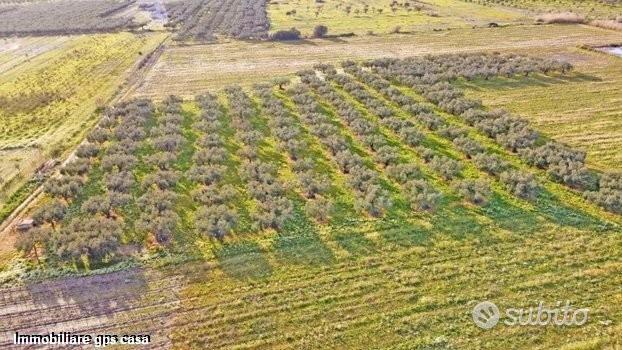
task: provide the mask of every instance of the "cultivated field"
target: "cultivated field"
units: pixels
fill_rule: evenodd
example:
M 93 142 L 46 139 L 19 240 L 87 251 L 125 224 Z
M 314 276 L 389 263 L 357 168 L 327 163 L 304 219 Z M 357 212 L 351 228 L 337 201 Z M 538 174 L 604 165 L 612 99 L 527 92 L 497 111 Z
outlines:
M 483 29 L 458 29 L 449 31 L 420 33 L 413 35 L 389 35 L 366 37 L 342 38 L 338 40 L 322 39 L 307 40 L 300 42 L 230 42 L 217 45 L 187 45 L 171 46 L 146 76 L 143 84 L 137 90 L 135 96 L 161 98 L 171 94 L 189 97 L 233 84 L 248 86 L 265 80 L 266 75 L 272 76 L 285 75 L 321 62 L 334 63 L 346 59 L 365 59 L 385 57 L 404 57 L 440 53 L 483 51 L 517 51 L 534 55 L 556 54 L 570 47 L 581 45 L 606 45 L 620 40 L 618 32 L 585 26 L 529 26 Z M 253 52 L 252 56 L 248 57 L 248 52 Z
M 133 13 L 126 11 L 135 4 L 135 0 L 116 1 L 112 0 L 81 1 L 69 0 L 61 0 L 50 2 L 26 2 L 19 4 L 10 3 L 6 4 L 0 3 L 0 36 L 22 35 L 54 35 L 88 33 L 107 31 L 114 31 L 139 27 L 140 23 L 134 22 Z
M 266 39 L 269 23 L 266 12 L 266 0 L 230 0 L 226 1 L 204 0 L 194 0 L 192 1 L 171 1 L 166 3 L 168 22 L 166 26 L 178 30 L 177 39 L 184 40 L 213 41 L 218 36 L 226 36 L 245 39 Z
M 49 159 L 61 156 L 84 137 L 85 132 L 96 122 L 95 108 L 104 106 L 117 91 L 138 59 L 155 48 L 163 36 L 138 36 L 127 33 L 52 39 L 48 41 L 49 46 L 57 43 L 55 47 L 41 46 L 39 39 L 8 39 L 5 43 L 9 49 L 0 56 L 6 69 L 0 77 L 0 187 L 0 208 L 3 220 L 12 208 L 28 195 L 28 191 L 19 191 L 17 196 L 10 197 L 22 186 L 30 180 L 36 168 Z
M 453 28 L 470 28 L 474 26 L 486 26 L 492 22 L 502 25 L 534 22 L 523 13 L 515 9 L 482 6 L 457 0 L 407 1 L 401 2 L 386 0 L 336 0 L 324 1 L 319 3 L 313 0 L 278 0 L 269 2 L 268 10 L 270 17 L 272 30 L 288 29 L 294 27 L 298 29 L 305 35 L 312 36 L 314 26 L 321 24 L 327 26 L 330 34 L 343 34 L 352 33 L 360 35 L 379 34 L 384 34 L 396 31 L 408 32 L 413 31 L 426 31 Z
M 257 85 L 250 89 L 231 88 L 186 102 L 170 97 L 156 104 L 144 99 L 110 108 L 60 177 L 48 182 L 45 204 L 32 215 L 41 225 L 30 233 L 32 240 L 18 240 L 18 246 L 41 264 L 95 266 L 125 259 L 144 249 L 162 257 L 148 260 L 147 265 L 186 261 L 182 267 L 131 271 L 81 279 L 64 279 L 5 290 L 3 312 L 12 322 L 2 327 L 7 342 L 11 330 L 33 331 L 47 320 L 29 317 L 33 311 L 63 314 L 55 324 L 58 330 L 128 332 L 135 330 L 152 334 L 155 348 L 194 349 L 252 347 L 313 348 L 379 348 L 386 347 L 497 348 L 512 344 L 549 348 L 563 341 L 574 347 L 615 347 L 620 343 L 619 274 L 620 216 L 606 211 L 620 212 L 622 207 L 599 200 L 619 191 L 619 178 L 597 174 L 583 167 L 581 154 L 550 142 L 516 117 L 496 114 L 461 96 L 458 87 L 505 74 L 516 81 L 538 79 L 573 79 L 565 63 L 517 56 L 476 54 L 439 56 L 401 60 L 379 59 L 360 65 L 345 61 L 342 74 L 325 64 L 297 73 L 301 82 Z M 566 300 L 592 309 L 590 326 L 578 328 L 500 328 L 484 331 L 471 324 L 469 311 L 479 299 L 498 300 L 500 305 L 518 305 L 549 298 Z M 28 271 L 14 263 L 0 274 L 5 283 L 42 272 Z M 94 301 L 88 287 L 103 283 L 112 288 Z M 51 289 L 57 294 L 54 301 L 38 292 Z M 591 176 L 601 177 L 594 189 Z
M 537 77 L 516 80 L 500 78 L 466 84 L 470 96 L 481 99 L 489 106 L 506 108 L 528 119 L 541 130 L 561 141 L 588 152 L 588 163 L 601 169 L 622 169 L 622 112 L 619 107 L 622 102 L 622 60 L 615 56 L 597 52 L 592 52 L 577 48 L 573 48 L 566 51 L 554 53 L 554 57 L 562 57 L 571 61 L 582 74 L 572 79 L 541 79 Z
M 150 334 L 148 349 L 616 349 L 622 348 L 622 152 L 622 59 L 593 48 L 620 43 L 621 32 L 584 24 L 596 19 L 618 20 L 619 1 L 438 0 L 416 1 L 366 0 L 248 0 L 0 1 L 0 222 L 19 206 L 8 230 L 0 230 L 0 348 L 21 349 L 12 343 L 13 333 L 77 332 L 82 333 Z M 574 308 L 589 308 L 589 320 L 582 326 L 497 325 L 489 330 L 477 326 L 472 315 L 473 307 L 487 299 L 503 310 L 569 302 Z M 539 14 L 575 11 L 575 24 L 535 24 Z M 39 170 L 51 158 L 61 164 Z
M 622 4 L 621 0 L 559 0 L 555 1 L 541 0 L 462 0 L 467 2 L 491 6 L 494 8 L 500 5 L 510 7 L 527 10 L 533 13 L 560 12 L 573 12 L 588 16 L 592 18 L 614 18 L 621 14 Z

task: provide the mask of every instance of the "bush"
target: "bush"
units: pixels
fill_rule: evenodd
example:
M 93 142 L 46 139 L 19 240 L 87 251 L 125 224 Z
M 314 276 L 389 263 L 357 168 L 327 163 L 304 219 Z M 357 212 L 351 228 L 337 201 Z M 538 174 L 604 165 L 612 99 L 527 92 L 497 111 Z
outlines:
M 524 199 L 530 200 L 534 200 L 538 193 L 538 186 L 533 175 L 529 173 L 526 173 L 514 170 L 511 170 L 501 173 L 500 178 L 501 182 L 505 185 L 508 191 L 517 196 Z
M 189 178 L 193 181 L 200 183 L 204 185 L 208 185 L 213 184 L 221 180 L 224 176 L 226 172 L 227 168 L 221 165 L 206 165 L 204 166 L 194 166 L 190 169 L 189 174 Z
M 87 136 L 87 140 L 92 143 L 103 143 L 108 140 L 110 139 L 111 135 L 110 131 L 106 129 L 104 129 L 100 127 L 97 127 L 91 131 Z
M 332 202 L 325 198 L 318 197 L 312 200 L 306 202 L 305 207 L 305 211 L 306 215 L 313 218 L 319 222 L 324 223 L 328 222 L 334 210 Z
M 285 41 L 300 40 L 301 36 L 301 32 L 295 28 L 292 28 L 288 30 L 280 30 L 275 32 L 270 35 L 270 39 L 274 41 Z
M 599 184 L 599 191 L 589 191 L 585 193 L 585 197 L 607 210 L 614 213 L 622 214 L 622 173 L 605 173 L 600 177 Z
M 159 170 L 152 174 L 147 175 L 144 179 L 142 183 L 143 188 L 148 188 L 154 185 L 160 189 L 165 190 L 174 188 L 181 177 L 181 173 L 179 171 Z
M 47 203 L 40 207 L 33 213 L 32 218 L 35 225 L 41 225 L 45 223 L 50 223 L 54 229 L 56 223 L 64 219 L 67 209 L 67 205 L 59 200 L 55 199 L 48 203 Z
M 90 168 L 90 160 L 82 158 L 78 158 L 64 166 L 64 167 L 60 169 L 61 174 L 66 175 L 83 175 L 87 173 Z
M 84 183 L 81 177 L 73 176 L 62 176 L 57 178 L 52 178 L 46 183 L 45 187 L 45 191 L 51 195 L 55 197 L 61 197 L 67 200 L 71 198 L 76 196 L 82 187 Z
M 542 169 L 546 169 L 550 166 L 562 162 L 584 162 L 586 156 L 585 152 L 574 150 L 562 144 L 555 142 L 548 142 L 544 145 L 533 149 L 528 149 L 521 151 L 521 155 L 526 159 L 528 163 Z
M 101 162 L 101 166 L 104 171 L 110 172 L 115 169 L 119 171 L 127 171 L 134 167 L 137 162 L 137 158 L 133 155 L 119 154 L 112 154 L 104 156 Z
M 155 166 L 162 170 L 170 170 L 173 166 L 177 159 L 177 155 L 171 152 L 160 152 L 147 156 L 144 161 L 149 165 Z
M 421 172 L 419 168 L 415 164 L 409 163 L 400 164 L 394 165 L 387 167 L 387 174 L 396 181 L 401 184 L 403 184 L 411 180 L 417 179 L 421 176 Z
M 407 127 L 400 130 L 399 133 L 403 141 L 407 144 L 412 147 L 415 147 L 419 145 L 424 138 L 424 135 L 420 132 L 418 131 L 416 127 Z
M 485 205 L 487 202 L 491 192 L 489 184 L 483 180 L 463 180 L 457 182 L 454 187 L 459 194 L 464 198 L 470 202 L 477 205 Z
M 573 188 L 584 191 L 592 191 L 596 189 L 598 185 L 598 179 L 595 173 L 586 168 L 583 163 L 577 162 L 566 163 L 562 162 L 549 167 L 548 173 L 553 180 L 557 182 L 563 183 Z
M 479 153 L 473 157 L 474 162 L 477 168 L 486 172 L 492 175 L 498 176 L 503 172 L 509 169 L 510 165 L 495 154 Z
M 386 167 L 390 165 L 396 165 L 399 160 L 399 153 L 398 149 L 392 146 L 383 146 L 379 149 L 378 149 L 375 155 L 375 160 L 379 162 Z
M 350 173 L 354 168 L 362 165 L 363 163 L 362 159 L 358 155 L 354 154 L 348 150 L 337 153 L 335 156 L 335 159 L 341 171 L 346 174 Z
M 431 211 L 435 210 L 441 198 L 441 194 L 433 189 L 428 183 L 423 180 L 412 180 L 407 183 L 404 186 L 407 198 L 408 198 L 412 208 L 416 210 Z
M 73 220 L 63 227 L 59 233 L 53 235 L 51 241 L 51 253 L 66 261 L 74 261 L 79 260 L 82 256 L 86 256 L 90 261 L 99 261 L 111 254 L 115 253 L 120 244 L 120 237 L 122 232 L 122 228 L 120 224 L 112 219 L 98 218 L 81 218 Z
M 197 229 L 200 233 L 209 235 L 218 239 L 222 239 L 226 235 L 230 233 L 237 224 L 238 218 L 237 213 L 233 210 L 224 205 L 213 205 L 211 206 L 203 207 L 199 209 L 196 215 L 196 225 Z
M 468 133 L 466 129 L 460 127 L 452 126 L 448 126 L 441 128 L 437 131 L 440 136 L 453 140 L 460 137 L 466 137 L 467 133 Z
M 35 227 L 27 232 L 17 235 L 14 246 L 17 250 L 22 252 L 27 255 L 34 252 L 36 258 L 39 263 L 40 251 L 36 248 L 39 246 L 45 246 L 49 241 L 51 236 L 53 232 L 50 228 L 46 227 Z
M 318 38 L 322 38 L 326 36 L 328 32 L 328 27 L 324 25 L 318 25 L 314 27 L 313 33 L 313 37 Z
M 227 184 L 220 187 L 218 187 L 215 185 L 208 186 L 204 186 L 198 189 L 193 192 L 193 197 L 196 201 L 208 206 L 217 205 L 224 205 L 233 201 L 238 197 L 238 191 L 231 185 Z
M 160 213 L 170 210 L 172 210 L 177 199 L 177 193 L 167 190 L 161 190 L 152 188 L 141 196 L 138 200 L 138 206 L 141 211 L 154 211 Z
M 106 188 L 110 191 L 125 193 L 129 193 L 130 190 L 134 183 L 134 178 L 132 174 L 128 172 L 115 172 L 111 173 L 107 173 L 104 177 Z
M 562 13 L 550 13 L 541 15 L 536 18 L 537 22 L 549 24 L 580 24 L 585 22 L 585 18 L 581 15 L 570 12 L 564 12 Z
M 166 244 L 170 243 L 172 239 L 177 226 L 177 223 L 179 219 L 178 215 L 171 210 L 167 210 L 156 213 L 154 212 L 147 212 L 142 214 L 136 224 L 137 231 L 145 233 L 151 233 L 159 244 Z
M 376 185 L 371 185 L 366 188 L 362 196 L 358 197 L 355 202 L 355 207 L 359 210 L 364 210 L 372 216 L 377 217 L 381 217 L 385 210 L 391 206 L 391 201 L 387 192 Z
M 278 230 L 282 228 L 287 220 L 291 218 L 293 214 L 293 204 L 288 198 L 282 197 L 274 197 L 260 203 L 261 211 L 254 214 L 253 217 L 262 229 L 272 228 Z
M 436 155 L 430 162 L 430 167 L 438 173 L 442 177 L 446 180 L 451 180 L 459 174 L 462 169 L 462 165 L 457 161 L 447 157 Z
M 461 151 L 469 158 L 481 153 L 484 151 L 484 147 L 478 142 L 470 138 L 465 136 L 461 136 L 453 140 L 454 145 Z
M 309 170 L 298 174 L 297 172 L 298 180 L 307 198 L 315 198 L 319 194 L 323 193 L 327 191 L 330 185 L 330 183 L 328 179 L 324 177 L 320 178 L 318 176 L 313 170 Z
M 87 143 L 79 146 L 76 151 L 76 156 L 80 158 L 93 158 L 97 156 L 100 152 L 100 147 L 95 144 L 91 143 Z

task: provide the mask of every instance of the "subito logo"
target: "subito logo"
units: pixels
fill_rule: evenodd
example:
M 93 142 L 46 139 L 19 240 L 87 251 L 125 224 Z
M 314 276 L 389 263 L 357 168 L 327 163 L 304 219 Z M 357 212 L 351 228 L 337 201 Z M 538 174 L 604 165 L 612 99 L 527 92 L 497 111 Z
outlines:
M 479 327 L 485 329 L 490 329 L 494 327 L 499 321 L 500 317 L 500 313 L 498 308 L 493 302 L 485 301 L 480 303 L 475 306 L 472 312 L 472 317 L 475 324 Z

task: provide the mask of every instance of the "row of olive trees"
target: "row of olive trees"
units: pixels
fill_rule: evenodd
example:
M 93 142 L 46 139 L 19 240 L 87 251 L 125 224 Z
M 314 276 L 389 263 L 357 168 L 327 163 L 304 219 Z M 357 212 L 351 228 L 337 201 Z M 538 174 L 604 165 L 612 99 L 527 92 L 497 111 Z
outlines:
M 257 85 L 256 91 L 261 100 L 264 114 L 270 116 L 269 123 L 272 133 L 279 141 L 279 148 L 289 155 L 293 170 L 296 175 L 298 184 L 307 200 L 305 209 L 308 215 L 321 222 L 327 221 L 332 211 L 332 203 L 328 195 L 331 184 L 330 178 L 318 169 L 318 160 L 309 154 L 310 143 L 303 137 L 303 132 L 297 119 L 292 116 L 286 109 L 282 101 L 273 94 L 272 85 Z
M 231 233 L 238 223 L 239 217 L 234 202 L 239 196 L 235 188 L 224 181 L 227 170 L 226 164 L 229 159 L 229 153 L 225 145 L 225 141 L 220 134 L 223 128 L 222 120 L 223 116 L 220 105 L 215 95 L 207 94 L 195 98 L 201 107 L 201 119 L 195 126 L 201 133 L 197 143 L 197 150 L 194 156 L 194 164 L 191 170 L 191 179 L 200 185 L 194 192 L 193 196 L 196 201 L 201 204 L 195 216 L 195 226 L 199 232 L 220 239 Z
M 537 142 L 542 138 L 528 126 L 527 122 L 504 111 L 485 111 L 479 102 L 464 97 L 462 92 L 450 84 L 451 80 L 461 77 L 469 79 L 482 77 L 485 71 L 493 67 L 491 75 L 505 74 L 510 75 L 522 73 L 526 75 L 533 72 L 537 72 L 546 74 L 555 71 L 565 73 L 573 68 L 568 63 L 510 55 L 454 55 L 440 57 L 417 59 L 375 62 L 370 64 L 375 71 L 401 83 L 412 86 L 448 112 L 461 116 L 465 121 L 520 156 L 528 163 L 546 170 L 552 180 L 562 183 L 583 193 L 586 198 L 593 201 L 607 210 L 620 213 L 622 193 L 608 185 L 611 178 L 616 178 L 618 174 L 600 174 L 587 168 L 585 164 L 585 153 L 572 149 L 555 141 Z M 423 65 L 437 69 L 433 74 L 426 74 L 421 71 Z M 452 74 L 439 73 L 443 70 Z
M 356 208 L 373 216 L 381 216 L 392 205 L 389 193 L 382 188 L 380 179 L 376 171 L 370 169 L 361 156 L 355 152 L 348 140 L 342 133 L 339 127 L 333 123 L 329 117 L 323 112 L 321 107 L 307 86 L 317 83 L 314 78 L 315 76 L 313 71 L 298 72 L 305 84 L 299 84 L 291 88 L 289 92 L 299 111 L 301 119 L 313 135 L 317 137 L 328 152 L 340 171 L 347 177 L 347 181 L 354 194 Z
M 89 262 L 96 262 L 114 255 L 120 244 L 119 240 L 122 226 L 117 219 L 116 209 L 125 205 L 130 201 L 129 188 L 133 180 L 121 174 L 119 168 L 127 169 L 127 163 L 136 163 L 128 154 L 136 147 L 136 143 L 144 136 L 142 129 L 145 121 L 152 111 L 151 103 L 144 100 L 137 100 L 106 109 L 99 124 L 87 137 L 88 142 L 79 146 L 75 153 L 76 158 L 61 169 L 61 176 L 51 178 L 44 188 L 50 198 L 32 214 L 36 228 L 22 235 L 16 244 L 18 248 L 26 253 L 34 252 L 38 259 L 38 247 L 46 250 L 47 255 L 65 261 L 81 261 L 84 257 Z M 98 167 L 110 172 L 104 176 L 105 187 L 88 198 L 82 198 L 83 186 L 89 179 L 89 173 L 93 167 Z M 116 157 L 123 158 L 119 162 Z
M 238 38 L 249 39 L 263 39 L 267 38 L 270 25 L 268 19 L 265 0 L 238 0 L 216 1 L 191 0 L 185 1 L 166 3 L 169 20 L 165 26 L 177 29 L 177 39 L 215 40 L 217 35 L 225 35 Z
M 239 173 L 246 182 L 248 193 L 258 202 L 258 210 L 252 215 L 259 228 L 265 229 L 270 228 L 280 230 L 293 215 L 293 202 L 287 197 L 286 188 L 277 175 L 277 169 L 273 163 L 266 161 L 260 157 L 259 151 L 264 135 L 253 126 L 252 120 L 258 113 L 248 95 L 239 87 L 232 87 L 225 89 L 229 99 L 229 110 L 236 133 L 236 139 L 242 146 L 237 153 L 244 160 Z
M 540 135 L 529 127 L 526 121 L 502 111 L 485 111 L 479 102 L 465 98 L 462 92 L 449 83 L 460 76 L 469 79 L 487 77 L 503 74 L 528 74 L 536 72 L 547 73 L 553 71 L 566 72 L 573 67 L 563 63 L 512 55 L 492 55 L 471 54 L 467 55 L 449 55 L 399 60 L 377 60 L 366 64 L 383 77 L 412 87 L 446 111 L 460 116 L 469 124 L 507 148 L 507 149 L 520 155 L 534 165 L 536 161 L 528 160 L 548 147 L 537 146 Z M 595 180 L 581 160 L 581 156 L 576 154 L 548 168 L 552 179 L 580 189 L 594 188 Z M 468 149 L 471 157 L 477 154 L 477 146 L 471 142 L 461 140 L 457 141 L 464 150 Z M 513 174 L 518 176 L 511 176 L 507 174 L 500 179 L 515 179 L 532 180 L 532 176 L 525 174 Z M 505 185 L 516 190 L 513 180 Z M 535 190 L 533 180 L 527 188 Z M 532 198 L 536 195 L 530 192 L 527 198 Z M 560 150 L 560 145 L 556 145 L 555 149 Z
M 332 66 L 320 65 L 315 67 L 321 70 L 329 80 L 334 82 L 346 91 L 355 99 L 365 105 L 370 112 L 378 117 L 383 125 L 389 129 L 407 145 L 417 148 L 418 153 L 429 155 L 423 159 L 429 163 L 431 168 L 443 178 L 449 180 L 459 175 L 461 168 L 460 163 L 443 155 L 437 154 L 432 150 L 420 146 L 425 136 L 411 121 L 398 117 L 390 107 L 366 90 L 363 86 L 346 75 L 338 74 Z M 408 163 L 400 159 L 398 149 L 388 145 L 388 139 L 378 131 L 376 126 L 365 120 L 372 127 L 360 128 L 361 115 L 350 107 L 350 115 L 358 116 L 351 122 L 346 121 L 355 133 L 360 136 L 363 141 L 374 154 L 376 161 L 385 167 L 389 176 L 401 185 L 413 208 L 421 210 L 434 210 L 442 195 L 420 177 L 420 171 L 415 164 Z M 348 104 L 334 92 L 333 94 L 323 94 L 327 99 L 332 99 L 333 103 Z M 336 91 L 326 83 L 326 90 Z M 364 142 L 370 138 L 373 142 Z
M 183 175 L 176 165 L 179 158 L 187 141 L 183 134 L 182 126 L 183 120 L 181 107 L 182 99 L 175 96 L 170 96 L 163 100 L 158 112 L 158 116 L 155 120 L 156 124 L 149 128 L 148 138 L 145 142 L 146 155 L 142 157 L 143 166 L 149 169 L 148 173 L 140 179 L 139 190 L 140 195 L 136 201 L 140 214 L 134 224 L 136 232 L 144 235 L 153 237 L 158 244 L 167 245 L 171 243 L 179 223 L 179 217 L 175 210 L 175 204 L 178 198 L 176 187 Z
M 526 199 L 534 199 L 537 193 L 538 188 L 533 177 L 525 173 L 518 173 L 496 155 L 488 155 L 483 145 L 468 136 L 468 131 L 464 128 L 450 125 L 428 107 L 423 105 L 393 86 L 389 81 L 376 74 L 363 70 L 355 62 L 347 61 L 342 63 L 345 71 L 376 90 L 384 96 L 408 112 L 421 124 L 427 127 L 430 131 L 434 131 L 440 136 L 452 141 L 455 147 L 464 154 L 467 159 L 472 159 L 477 167 L 500 179 L 510 192 Z M 452 179 L 459 171 L 461 165 L 445 157 L 436 155 L 431 151 L 420 148 L 420 153 L 425 162 L 438 171 L 445 180 Z M 461 194 L 470 201 L 481 206 L 487 202 L 486 198 L 491 192 L 479 182 L 467 181 L 459 182 L 456 186 Z M 464 186 L 469 186 L 472 190 L 468 192 L 464 192 Z M 524 181 L 517 184 L 515 179 L 521 179 Z M 434 124 L 425 122 L 429 120 L 435 120 Z M 502 177 L 501 174 L 505 171 L 510 171 Z M 353 82 L 349 81 L 349 86 L 353 86 Z M 421 119 L 422 114 L 427 117 Z

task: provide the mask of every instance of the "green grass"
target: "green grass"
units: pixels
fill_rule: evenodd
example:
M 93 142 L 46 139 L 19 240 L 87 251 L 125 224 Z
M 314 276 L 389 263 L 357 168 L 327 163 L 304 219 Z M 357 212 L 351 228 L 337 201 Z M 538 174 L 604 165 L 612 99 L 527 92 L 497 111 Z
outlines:
M 622 9 L 622 4 L 618 1 L 581 0 L 558 0 L 554 1 L 542 0 L 468 0 L 466 2 L 486 5 L 495 8 L 502 6 L 510 7 L 527 10 L 534 13 L 559 12 L 572 12 L 581 14 L 593 18 L 607 18 L 614 17 L 621 14 Z
M 149 52 L 164 36 L 158 35 L 139 36 L 127 33 L 78 36 L 64 40 L 50 38 L 51 49 L 41 45 L 41 53 L 24 60 L 22 55 L 28 54 L 28 48 L 14 52 L 10 50 L 0 56 L 0 62 L 5 62 L 7 68 L 0 77 L 0 154 L 0 209 L 9 197 L 30 179 L 36 168 L 49 159 L 66 155 L 67 151 L 79 143 L 97 120 L 96 109 L 105 105 L 116 93 L 127 76 L 127 72 L 141 56 L 141 52 Z M 36 51 L 41 42 L 33 39 L 21 43 L 35 46 L 30 49 Z
M 273 253 L 254 249 L 252 255 L 240 250 L 240 255 L 227 256 L 223 270 L 214 270 L 209 275 L 186 286 L 181 294 L 182 306 L 173 324 L 173 348 L 199 349 L 208 342 L 212 348 L 258 347 L 271 348 L 397 348 L 412 349 L 425 348 L 496 349 L 508 347 L 525 348 L 556 348 L 561 344 L 576 345 L 591 342 L 615 347 L 620 341 L 620 327 L 617 322 L 622 316 L 619 306 L 620 296 L 615 291 L 620 282 L 620 265 L 611 249 L 621 248 L 618 233 L 599 234 L 554 228 L 542 228 L 530 235 L 514 234 L 501 238 L 485 240 L 477 236 L 464 240 L 457 240 L 435 233 L 433 244 L 401 244 L 410 239 L 417 243 L 420 231 L 397 233 L 393 230 L 381 231 L 382 237 L 354 231 L 338 240 L 352 252 L 327 264 L 296 265 L 272 259 Z M 502 308 L 528 306 L 541 300 L 550 305 L 559 300 L 570 300 L 573 306 L 590 307 L 590 322 L 584 327 L 509 327 L 502 325 L 486 331 L 473 325 L 470 315 L 473 306 L 481 300 L 491 300 Z M 232 269 L 250 272 L 243 278 L 227 273 Z M 259 260 L 272 265 L 259 268 L 253 263 Z M 255 278 L 257 267 L 264 273 Z
M 567 76 L 533 76 L 526 78 L 497 78 L 486 81 L 482 80 L 462 83 L 470 97 L 481 99 L 485 105 L 491 108 L 505 108 L 530 121 L 538 130 L 555 139 L 587 152 L 587 162 L 592 166 L 599 169 L 621 169 L 622 154 L 619 150 L 622 146 L 622 113 L 619 106 L 622 101 L 622 59 L 611 55 L 574 48 L 569 48 L 555 53 L 565 59 L 569 60 L 576 65 L 575 72 Z
M 392 0 L 328 0 L 318 3 L 313 0 L 280 0 L 270 2 L 268 8 L 272 31 L 295 27 L 305 35 L 309 36 L 313 35 L 313 28 L 319 24 L 326 25 L 329 29 L 329 34 L 340 34 L 353 33 L 358 35 L 379 34 L 389 33 L 398 28 L 402 31 L 426 31 L 450 28 L 461 28 L 485 25 L 490 22 L 507 23 L 520 23 L 527 19 L 520 11 L 514 9 L 495 7 L 489 7 L 453 0 L 437 0 L 422 2 L 409 2 L 409 6 L 396 6 L 394 12 L 391 8 Z

